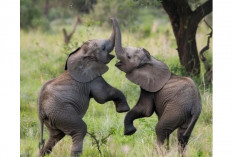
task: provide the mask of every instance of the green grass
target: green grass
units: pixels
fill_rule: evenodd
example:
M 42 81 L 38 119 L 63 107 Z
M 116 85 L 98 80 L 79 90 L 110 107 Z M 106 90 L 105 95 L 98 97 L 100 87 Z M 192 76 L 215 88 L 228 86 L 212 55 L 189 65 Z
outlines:
M 64 46 L 63 41 L 63 36 L 61 30 L 57 26 L 51 31 L 46 33 L 39 31 L 30 31 L 26 32 L 21 30 L 21 51 L 20 66 L 21 70 L 20 79 L 20 99 L 20 122 L 20 143 L 21 157 L 33 157 L 37 155 L 40 132 L 39 131 L 39 122 L 37 114 L 37 104 L 36 104 L 38 93 L 44 82 L 59 75 L 63 72 L 66 59 L 68 54 L 79 46 L 84 42 L 90 39 L 97 38 L 107 38 L 110 34 L 110 30 L 104 28 L 92 27 L 87 27 L 83 25 L 78 27 L 73 37 L 71 42 L 68 46 Z M 139 119 L 134 122 L 137 128 L 137 132 L 132 136 L 123 136 L 123 121 L 126 113 L 119 114 L 115 110 L 115 106 L 111 101 L 104 104 L 99 104 L 91 99 L 90 105 L 84 120 L 87 124 L 89 132 L 94 132 L 98 138 L 107 135 L 109 131 L 113 128 L 116 132 L 108 138 L 106 144 L 101 146 L 102 156 L 115 156 L 120 157 L 127 156 L 131 157 L 138 156 L 142 157 L 159 156 L 157 153 L 155 127 L 157 122 L 157 118 L 155 114 L 148 118 Z M 154 56 L 164 61 L 170 68 L 174 72 L 178 74 L 182 74 L 183 68 L 181 68 L 176 50 L 175 40 L 170 26 L 166 24 L 165 27 L 160 27 L 165 24 L 158 25 L 157 33 L 150 33 L 145 36 L 140 33 L 133 33 L 122 28 L 123 46 L 130 46 L 144 47 Z M 194 129 L 187 148 L 186 156 L 197 157 L 201 157 L 212 156 L 212 92 L 204 87 L 202 79 L 198 78 L 197 82 L 200 89 L 203 105 L 201 115 Z M 116 59 L 114 58 L 109 64 L 109 71 L 103 75 L 106 81 L 113 86 L 119 89 L 124 93 L 131 108 L 134 106 L 137 101 L 140 92 L 139 87 L 127 80 L 124 73 L 120 71 L 114 66 Z M 67 136 L 54 147 L 51 157 L 64 157 L 69 156 L 71 145 L 71 138 Z M 99 155 L 96 145 L 92 144 L 92 140 L 88 134 L 84 141 L 83 156 L 90 156 L 95 157 Z M 170 137 L 171 150 L 167 152 L 165 156 L 173 157 L 178 155 L 177 146 L 176 131 Z M 199 50 L 206 42 L 206 35 L 208 32 L 207 28 L 200 24 L 201 29 L 198 31 L 197 40 Z M 44 137 L 47 139 L 47 130 L 45 129 Z M 212 50 L 207 53 L 211 56 Z M 72 29 L 68 26 L 68 30 Z M 202 77 L 204 71 L 202 69 Z

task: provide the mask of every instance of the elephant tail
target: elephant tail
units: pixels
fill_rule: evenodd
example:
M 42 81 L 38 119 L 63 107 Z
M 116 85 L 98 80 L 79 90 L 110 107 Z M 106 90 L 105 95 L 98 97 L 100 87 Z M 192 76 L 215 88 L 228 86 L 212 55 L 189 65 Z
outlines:
M 192 117 L 190 122 L 188 126 L 183 135 L 186 137 L 189 137 L 190 136 L 193 129 L 200 115 L 202 107 L 201 99 L 200 94 L 197 88 L 196 87 L 195 85 L 195 91 L 197 94 L 196 101 L 194 102 L 194 106 L 193 106 L 191 111 Z
M 44 120 L 46 116 L 45 115 L 44 111 L 42 109 L 41 96 L 41 92 L 37 101 L 38 107 L 38 111 L 40 123 L 40 135 L 39 150 L 39 154 L 41 155 L 44 145 L 45 141 L 43 138 L 44 123 Z
M 43 138 L 43 132 L 44 128 L 43 130 L 44 126 L 44 121 L 42 120 L 40 120 L 40 138 L 39 147 L 39 151 L 42 152 L 44 146 L 45 140 Z
M 187 137 L 190 136 L 191 133 L 195 125 L 196 121 L 197 121 L 200 114 L 201 113 L 193 115 L 191 120 L 188 126 L 183 135 L 183 136 Z

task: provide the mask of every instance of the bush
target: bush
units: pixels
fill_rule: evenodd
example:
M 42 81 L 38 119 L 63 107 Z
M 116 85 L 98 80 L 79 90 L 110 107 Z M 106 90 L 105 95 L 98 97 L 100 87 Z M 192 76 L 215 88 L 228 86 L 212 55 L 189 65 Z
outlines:
M 42 30 L 46 30 L 49 29 L 49 21 L 46 19 L 41 10 L 42 9 L 38 7 L 40 6 L 35 2 L 30 0 L 21 0 L 21 2 L 20 7 L 21 5 L 20 12 L 20 25 L 21 29 L 36 28 L 42 28 Z
M 41 13 L 39 9 L 34 5 L 33 6 L 33 1 L 29 0 L 21 0 L 21 2 L 20 7 L 21 5 L 20 12 L 20 26 L 21 28 L 25 28 L 32 27 L 33 25 L 32 23 L 33 19 L 41 17 Z
M 130 23 L 133 21 L 129 21 L 130 19 L 134 21 L 134 18 L 135 20 L 137 16 L 137 12 L 134 8 L 135 3 L 133 1 L 129 0 L 120 0 L 116 1 L 106 0 L 98 0 L 97 4 L 94 6 L 94 10 L 92 11 L 90 15 L 90 19 L 93 19 L 101 22 L 98 22 L 101 24 L 106 21 L 105 20 L 110 18 L 113 17 L 117 17 L 120 21 L 122 23 L 125 25 Z

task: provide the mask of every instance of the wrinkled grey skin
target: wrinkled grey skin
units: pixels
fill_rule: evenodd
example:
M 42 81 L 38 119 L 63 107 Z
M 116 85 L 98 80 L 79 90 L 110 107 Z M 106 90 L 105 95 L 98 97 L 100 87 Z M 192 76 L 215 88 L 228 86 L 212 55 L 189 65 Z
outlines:
M 50 153 L 57 142 L 62 139 L 66 135 L 70 135 L 72 138 L 71 156 L 77 156 L 82 152 L 83 140 L 87 131 L 87 127 L 85 123 L 82 119 L 88 108 L 90 99 L 93 98 L 100 104 L 113 100 L 116 106 L 116 111 L 120 113 L 128 111 L 130 110 L 125 97 L 122 92 L 112 87 L 100 76 L 108 70 L 107 65 L 114 56 L 108 54 L 114 49 L 114 40 L 115 34 L 114 30 L 110 38 L 106 40 L 91 40 L 82 45 L 82 46 L 71 54 L 67 60 L 66 65 L 66 71 L 56 78 L 49 81 L 44 84 L 40 92 L 38 100 L 38 111 L 41 124 L 41 137 L 40 145 L 42 145 L 40 149 L 40 157 Z M 44 146 L 43 145 L 43 124 L 45 124 L 49 132 L 49 137 Z
M 125 72 L 128 79 L 141 87 L 140 97 L 137 103 L 127 114 L 124 121 L 125 128 L 124 133 L 126 135 L 131 135 L 135 133 L 136 129 L 133 124 L 133 120 L 144 117 L 150 117 L 155 112 L 158 117 L 158 122 L 156 126 L 157 142 L 160 146 L 163 144 L 165 139 L 169 140 L 169 135 L 176 129 L 178 129 L 178 139 L 180 146 L 180 151 L 183 151 L 188 141 L 194 126 L 201 112 L 201 99 L 197 88 L 194 83 L 190 78 L 186 77 L 177 76 L 171 73 L 166 65 L 162 62 L 150 56 L 149 52 L 143 48 L 129 47 L 124 48 L 121 44 L 121 34 L 119 25 L 116 19 L 112 19 L 116 31 L 115 42 L 115 50 L 117 57 L 120 61 L 115 65 L 121 70 Z

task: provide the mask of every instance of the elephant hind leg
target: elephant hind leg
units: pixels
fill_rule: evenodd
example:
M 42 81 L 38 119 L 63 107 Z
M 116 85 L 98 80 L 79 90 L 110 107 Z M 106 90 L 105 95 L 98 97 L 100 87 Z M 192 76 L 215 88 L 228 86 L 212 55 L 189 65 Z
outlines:
M 87 132 L 87 126 L 84 122 L 83 120 L 82 123 L 78 128 L 77 128 L 73 131 L 72 131 L 70 135 L 71 135 L 73 144 L 72 143 L 71 153 L 71 157 L 78 156 L 82 153 L 83 145 L 83 141 L 85 136 Z
M 185 124 L 186 125 L 182 125 L 182 126 L 178 128 L 177 134 L 179 149 L 179 153 L 183 154 L 185 150 L 185 148 L 187 144 L 191 134 L 191 131 L 190 134 L 186 135 L 183 134 L 185 133 L 187 129 L 187 125 Z
M 44 156 L 46 154 L 50 154 L 52 152 L 52 148 L 56 145 L 56 143 L 60 141 L 65 135 L 62 131 L 54 129 L 52 129 L 48 127 L 49 135 L 48 141 L 47 139 L 45 146 L 42 149 L 40 153 L 41 156 Z
M 172 130 L 163 128 L 158 126 L 159 127 L 156 126 L 157 141 L 157 144 L 160 146 L 164 144 L 165 139 L 167 139 L 167 149 L 169 149 L 169 138 L 170 134 L 174 131 L 174 129 Z
M 166 136 L 167 140 L 167 150 L 171 149 L 169 147 L 169 140 L 170 134 Z
M 58 128 L 67 135 L 71 136 L 72 138 L 71 156 L 74 157 L 74 156 L 78 156 L 82 153 L 83 141 L 85 136 L 87 132 L 87 126 L 83 120 L 78 116 L 74 114 L 65 114 L 59 117 L 61 117 L 61 118 L 57 120 L 57 125 L 56 123 L 57 128 Z
M 170 112 L 166 113 L 164 113 L 161 117 L 156 126 L 157 142 L 158 145 L 160 146 L 164 144 L 165 139 L 167 139 L 167 147 L 169 150 L 169 137 L 172 132 L 180 126 L 182 122 L 180 121 L 181 117 L 177 114 L 170 114 Z M 173 110 L 172 113 L 174 113 Z

